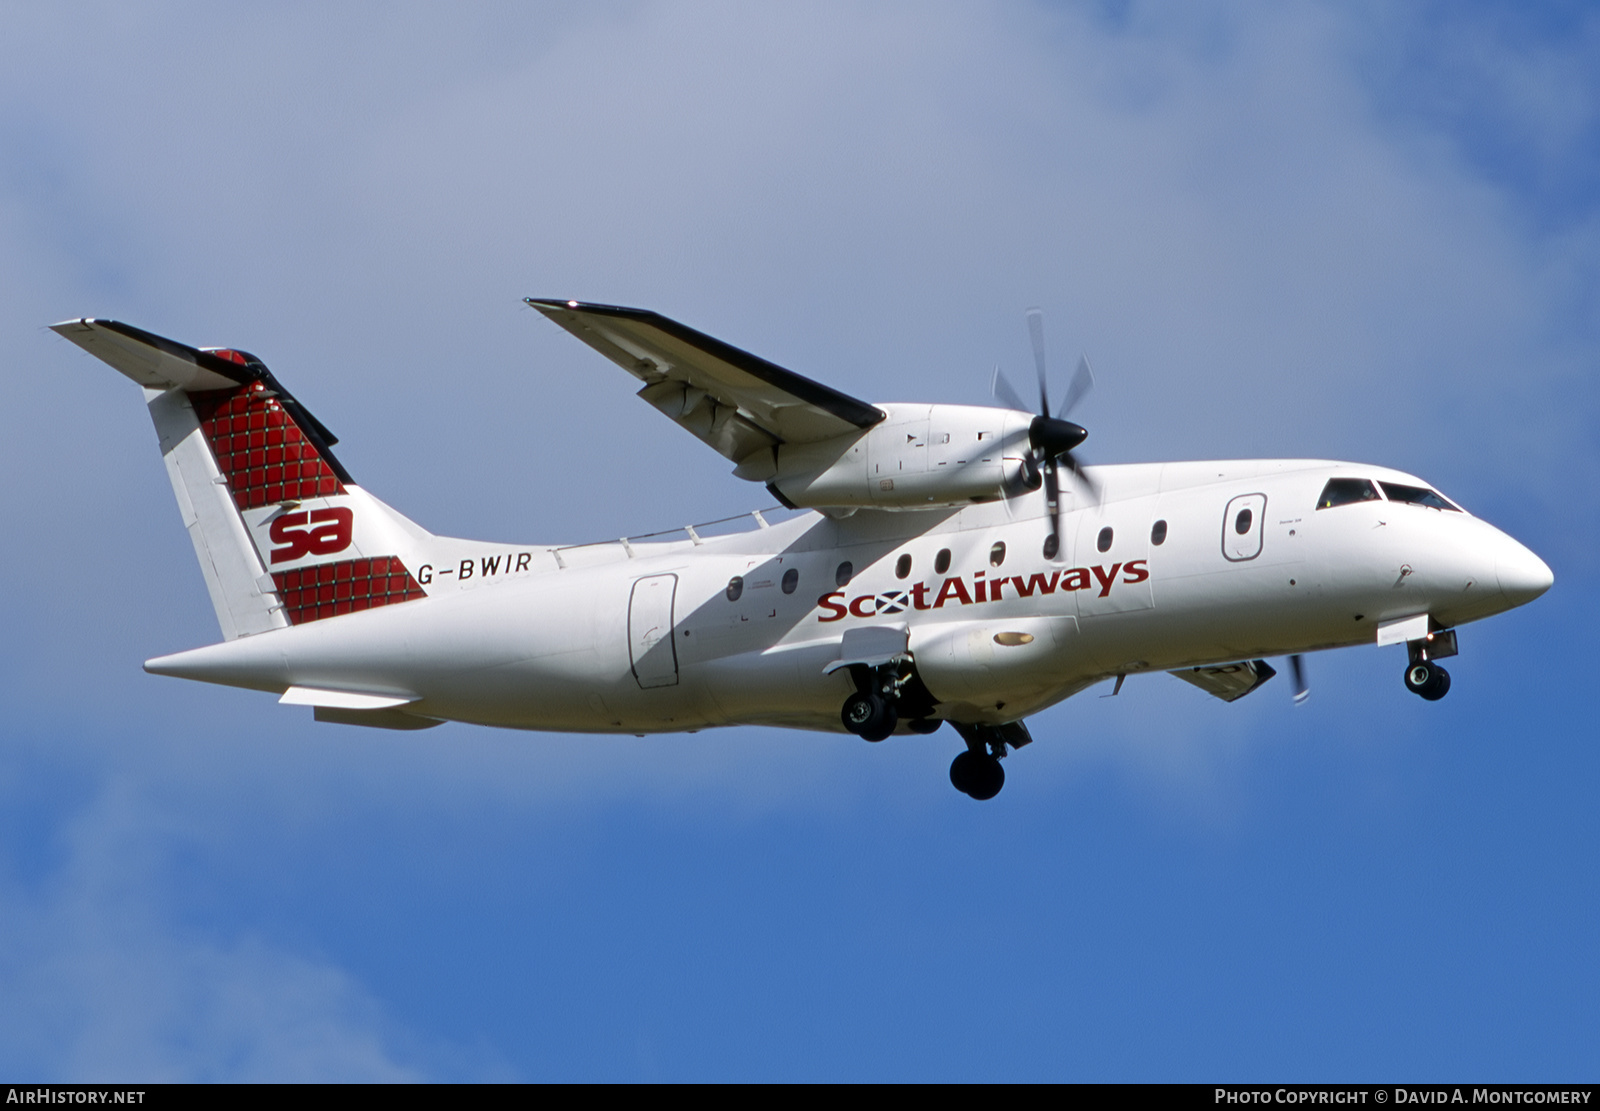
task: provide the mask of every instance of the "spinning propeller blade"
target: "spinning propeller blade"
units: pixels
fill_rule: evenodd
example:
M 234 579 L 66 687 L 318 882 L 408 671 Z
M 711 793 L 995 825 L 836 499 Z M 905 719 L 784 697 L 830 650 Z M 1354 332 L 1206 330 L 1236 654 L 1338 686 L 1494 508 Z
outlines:
M 1039 390 L 1038 414 L 1030 426 L 1031 461 L 1043 475 L 1047 510 L 1051 526 L 1045 549 L 1051 559 L 1060 551 L 1060 467 L 1064 463 L 1072 480 L 1099 501 L 1099 487 L 1090 480 L 1072 453 L 1087 437 L 1087 429 L 1063 418 L 1078 404 L 1093 385 L 1093 374 L 1086 357 L 1080 360 L 1057 417 L 1051 415 L 1042 310 L 1034 306 L 1025 313 L 1035 363 Z M 1026 410 L 1016 393 L 997 368 L 992 384 L 992 391 L 1016 409 Z
M 991 379 L 991 393 L 1012 409 L 1025 412 L 1030 410 L 1028 406 L 1020 397 L 1003 374 L 997 364 Z
M 1042 310 L 1037 307 L 1027 309 L 1026 318 L 1036 366 L 1040 396 L 1039 413 L 1046 418 L 1050 417 L 1046 364 L 1046 358 L 1042 325 Z
M 1295 704 L 1303 704 L 1309 696 L 1309 687 L 1306 679 L 1301 655 L 1295 654 L 1289 657 L 1293 688 L 1293 696 Z
M 1059 411 L 1061 416 L 1065 417 L 1071 412 L 1094 385 L 1094 377 L 1087 356 L 1081 356 L 1073 377 Z

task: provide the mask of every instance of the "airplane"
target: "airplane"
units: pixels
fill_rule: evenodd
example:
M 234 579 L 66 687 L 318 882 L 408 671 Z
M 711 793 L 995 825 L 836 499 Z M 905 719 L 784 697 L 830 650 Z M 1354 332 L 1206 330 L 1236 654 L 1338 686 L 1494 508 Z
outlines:
M 648 310 L 531 297 L 525 303 L 643 382 L 637 395 L 733 463 L 736 477 L 764 485 L 782 508 L 670 533 L 578 544 L 484 542 L 433 535 L 369 493 L 336 460 L 333 436 L 254 355 L 232 348 L 193 348 L 113 320 L 82 318 L 51 327 L 140 385 L 221 630 L 222 642 L 147 660 L 146 672 L 274 693 L 325 723 L 418 730 L 450 721 L 528 730 L 648 734 L 747 724 L 852 734 L 873 742 L 952 727 L 963 743 L 949 768 L 952 785 L 973 799 L 993 799 L 1006 780 L 1000 760 L 1033 740 L 1024 719 L 1100 682 L 1164 670 L 1227 702 L 1252 693 L 1276 673 L 1267 658 L 1288 657 L 1297 701 L 1306 697 L 1302 653 L 1363 644 L 1406 646 L 1405 687 L 1430 702 L 1446 695 L 1451 679 L 1439 661 L 1459 652 L 1455 628 L 1532 601 L 1554 583 L 1540 557 L 1413 475 L 1378 466 L 1326 460 L 1266 459 L 1085 466 L 1074 453 L 1089 433 L 1064 417 L 1093 379 L 1086 360 L 1051 416 L 1040 314 L 1027 316 L 1041 392 L 1035 413 L 997 372 L 992 388 L 1006 406 L 866 403 Z

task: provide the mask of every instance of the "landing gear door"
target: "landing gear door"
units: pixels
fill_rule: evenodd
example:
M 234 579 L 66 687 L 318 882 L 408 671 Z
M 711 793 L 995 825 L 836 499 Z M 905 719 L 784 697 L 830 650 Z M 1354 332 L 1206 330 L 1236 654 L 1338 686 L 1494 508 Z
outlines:
M 1264 494 L 1256 493 L 1237 496 L 1229 501 L 1225 511 L 1222 530 L 1222 550 L 1227 561 L 1238 562 L 1255 559 L 1262 552 L 1266 499 Z
M 678 685 L 678 672 L 673 635 L 675 593 L 677 582 L 676 574 L 662 574 L 639 579 L 633 585 L 629 603 L 628 624 L 629 647 L 632 670 L 641 688 L 646 689 Z

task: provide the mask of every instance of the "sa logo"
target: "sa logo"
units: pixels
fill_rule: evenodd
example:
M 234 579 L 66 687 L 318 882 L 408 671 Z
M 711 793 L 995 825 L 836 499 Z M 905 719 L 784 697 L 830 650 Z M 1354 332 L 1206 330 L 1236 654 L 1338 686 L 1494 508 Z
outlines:
M 275 564 L 294 560 L 307 555 L 330 555 L 344 550 L 350 545 L 352 537 L 353 511 L 345 507 L 329 507 L 305 512 L 283 514 L 272 521 L 269 534 L 273 544 L 288 545 L 271 550 L 271 563 Z M 304 528 L 308 523 L 315 527 Z

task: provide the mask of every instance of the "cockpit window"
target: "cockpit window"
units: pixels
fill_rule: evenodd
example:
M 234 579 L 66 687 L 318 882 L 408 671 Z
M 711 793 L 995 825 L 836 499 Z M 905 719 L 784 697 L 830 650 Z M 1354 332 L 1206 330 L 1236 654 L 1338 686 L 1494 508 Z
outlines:
M 1431 489 L 1388 482 L 1379 482 L 1385 495 L 1390 501 L 1417 505 L 1442 510 L 1460 512 L 1459 508 Z
M 1329 480 L 1318 499 L 1317 506 L 1318 510 L 1362 502 L 1379 500 L 1379 496 L 1372 482 L 1366 479 L 1352 478 L 1334 478 Z

